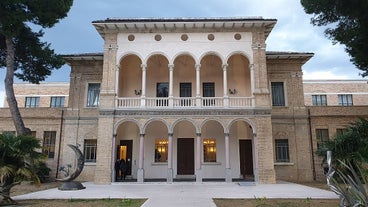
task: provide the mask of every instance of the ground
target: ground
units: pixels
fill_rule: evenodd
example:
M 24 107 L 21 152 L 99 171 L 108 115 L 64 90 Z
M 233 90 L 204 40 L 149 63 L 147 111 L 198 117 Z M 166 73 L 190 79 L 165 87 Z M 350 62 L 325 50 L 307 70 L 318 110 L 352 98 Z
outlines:
M 213 199 L 218 207 L 287 207 L 307 207 L 316 206 L 331 207 L 335 207 L 339 205 L 339 200 L 319 199 L 277 199 L 257 198 L 252 199 Z M 115 207 L 119 206 L 132 207 L 138 207 L 142 205 L 146 200 L 132 199 L 108 199 L 96 200 L 74 199 L 70 199 L 68 200 L 26 200 L 18 201 L 18 206 L 27 206 L 48 207 L 52 206 L 65 207 L 70 207 L 74 206 L 83 207 L 95 207 L 100 206 Z M 39 186 L 34 186 L 29 183 L 25 182 L 13 188 L 11 192 L 11 196 L 14 196 L 47 189 L 59 187 L 62 184 L 58 182 L 43 183 Z M 327 185 L 323 183 L 313 182 L 309 183 L 300 183 L 304 185 L 325 189 L 329 189 Z

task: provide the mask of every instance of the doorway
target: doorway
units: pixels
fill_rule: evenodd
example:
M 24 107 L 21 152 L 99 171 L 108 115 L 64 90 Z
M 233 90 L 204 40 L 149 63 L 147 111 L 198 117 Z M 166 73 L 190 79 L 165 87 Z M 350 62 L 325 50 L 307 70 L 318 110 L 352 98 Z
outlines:
M 194 175 L 194 138 L 178 138 L 177 143 L 177 174 L 180 175 Z
M 240 165 L 240 171 L 243 178 L 243 179 L 247 180 L 248 179 L 254 179 L 253 166 L 253 161 L 252 144 L 252 140 L 239 140 L 239 145 Z
M 123 159 L 126 161 L 127 165 L 127 175 L 131 175 L 132 159 L 132 150 L 133 140 L 120 140 L 120 145 L 118 146 L 117 153 L 117 158 L 121 159 L 119 160 Z

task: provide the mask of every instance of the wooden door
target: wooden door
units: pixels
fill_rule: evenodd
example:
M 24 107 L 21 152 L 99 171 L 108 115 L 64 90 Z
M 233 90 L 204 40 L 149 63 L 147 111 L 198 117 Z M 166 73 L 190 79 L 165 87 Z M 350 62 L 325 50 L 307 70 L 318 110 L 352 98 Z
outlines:
M 131 175 L 132 159 L 132 150 L 133 140 L 121 140 L 120 142 L 120 146 L 118 146 L 118 152 L 117 157 L 121 159 L 123 158 L 126 162 L 128 167 L 127 170 L 127 175 Z
M 252 145 L 252 140 L 239 140 L 239 144 L 240 162 L 240 167 L 241 175 L 243 175 L 243 179 L 244 178 L 248 176 L 253 176 L 253 164 Z
M 177 174 L 180 175 L 194 175 L 194 138 L 178 138 L 177 147 Z

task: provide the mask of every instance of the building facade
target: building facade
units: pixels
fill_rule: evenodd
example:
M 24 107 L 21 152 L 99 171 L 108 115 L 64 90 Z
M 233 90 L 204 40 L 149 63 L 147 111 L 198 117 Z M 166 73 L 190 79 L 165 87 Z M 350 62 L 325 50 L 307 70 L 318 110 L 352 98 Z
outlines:
M 330 117 L 342 116 L 339 127 L 356 118 L 357 113 L 352 113 L 348 121 L 345 117 L 346 109 L 351 111 L 360 110 L 354 104 L 349 107 L 335 106 L 342 113 L 336 114 L 336 109 L 331 109 L 331 116 L 324 114 L 326 106 L 309 106 L 318 99 L 315 95 L 346 93 L 341 91 L 332 92 L 315 88 L 302 80 L 302 66 L 312 57 L 313 53 L 277 52 L 266 51 L 265 41 L 276 23 L 275 19 L 251 18 L 187 18 L 183 19 L 110 19 L 92 22 L 96 29 L 104 40 L 103 53 L 64 55 L 65 60 L 71 68 L 70 79 L 62 106 L 61 91 L 53 91 L 51 96 L 38 97 L 36 91 L 20 93 L 16 92 L 18 102 L 25 106 L 21 111 L 25 124 L 43 140 L 43 153 L 49 154 L 49 163 L 58 177 L 57 167 L 68 164 L 74 164 L 74 156 L 66 145 L 71 144 L 81 147 L 85 156 L 85 167 L 79 179 L 103 183 L 115 182 L 114 162 L 118 159 L 125 159 L 128 165 L 128 178 L 142 182 L 153 180 L 165 180 L 169 182 L 184 179 L 197 181 L 222 180 L 228 182 L 235 180 L 250 180 L 260 183 L 275 183 L 277 179 L 293 181 L 311 181 L 323 173 L 313 152 L 318 143 L 316 130 L 332 127 Z M 12 131 L 11 115 L 3 108 L 0 112 L 0 131 Z M 349 103 L 349 96 L 339 97 L 343 103 Z M 353 101 L 362 100 L 362 106 L 366 98 L 362 96 Z M 17 84 L 21 91 L 29 89 Z

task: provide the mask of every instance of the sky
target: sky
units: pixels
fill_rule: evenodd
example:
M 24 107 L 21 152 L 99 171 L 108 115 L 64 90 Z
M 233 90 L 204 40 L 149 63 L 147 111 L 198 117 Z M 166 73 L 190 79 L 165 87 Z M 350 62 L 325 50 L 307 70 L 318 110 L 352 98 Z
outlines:
M 72 54 L 96 52 L 103 52 L 103 40 L 93 26 L 91 21 L 98 20 L 104 20 L 107 18 L 148 18 L 203 17 L 262 17 L 268 19 L 277 19 L 277 23 L 266 41 L 267 45 L 267 51 L 308 52 L 314 53 L 314 57 L 303 66 L 304 79 L 363 79 L 359 74 L 359 70 L 349 61 L 351 57 L 344 51 L 344 46 L 339 44 L 333 45 L 331 41 L 324 35 L 324 28 L 314 26 L 310 24 L 311 15 L 306 14 L 298 0 L 202 0 L 136 0 L 132 1 L 124 0 L 74 0 L 74 4 L 69 12 L 67 17 L 62 20 L 52 28 L 44 30 L 45 34 L 43 40 L 51 44 L 56 53 L 63 54 Z M 70 68 L 66 65 L 59 70 L 55 70 L 51 76 L 45 80 L 49 82 L 61 82 L 69 81 L 69 76 Z M 2 106 L 4 93 L 4 87 L 3 82 L 5 74 L 5 70 L 1 67 L 0 72 L 0 107 Z

